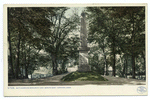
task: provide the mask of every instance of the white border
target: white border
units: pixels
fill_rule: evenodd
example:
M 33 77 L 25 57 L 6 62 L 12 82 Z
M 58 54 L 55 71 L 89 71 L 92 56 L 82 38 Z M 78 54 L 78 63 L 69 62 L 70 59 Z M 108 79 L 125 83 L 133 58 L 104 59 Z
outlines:
M 140 1 L 136 0 L 128 1 L 130 0 L 122 0 L 124 1 L 118 0 L 113 1 L 115 0 L 107 0 L 107 2 L 102 1 L 98 0 L 101 2 L 95 2 L 95 0 L 90 1 L 92 0 L 87 0 L 82 2 L 78 2 L 81 3 L 94 3 L 92 2 L 99 3 L 128 3 L 126 2 L 131 3 L 136 3 L 134 2 L 139 3 L 148 3 L 148 0 L 144 0 Z M 2 39 L 3 35 L 2 37 L 3 33 L 2 35 L 3 32 L 1 32 L 0 37 L 1 37 L 0 40 L 0 46 L 1 44 L 0 49 L 0 65 L 3 67 L 2 63 L 3 65 L 3 55 L 2 57 L 3 51 L 2 53 L 3 49 L 2 47 L 3 43 Z M 51 2 L 56 3 L 79 3 L 75 1 L 77 0 L 68 0 L 70 1 L 66 0 L 64 1 L 66 2 L 62 1 L 61 2 L 59 1 L 51 0 Z M 32 0 L 34 1 L 29 0 L 23 1 L 22 0 L 21 4 L 27 3 L 25 4 L 29 3 L 32 4 L 32 3 L 36 4 L 37 3 L 41 3 L 40 0 L 39 1 L 37 0 Z M 5 0 L 5 4 L 12 4 L 10 3 L 17 4 L 15 3 L 20 4 L 20 1 L 15 0 L 18 2 L 14 3 L 14 1 L 6 0 Z M 3 71 L 2 73 L 3 69 L 0 69 L 1 71 L 1 77 L 2 79 L 3 77 Z M 42 0 L 42 3 L 47 3 L 47 0 Z M 0 24 L 1 26 L 0 25 L 1 30 L 3 30 L 2 25 L 3 24 Z M 120 98 L 118 97 L 112 97 L 116 99 L 116 98 Z M 140 98 L 140 99 L 143 97 L 137 97 L 135 98 Z M 3 83 L 1 86 L 2 89 L 3 85 Z M 2 13 L 1 13 L 1 17 L 2 17 Z M 2 12 L 1 10 L 3 9 L 0 9 L 1 12 Z M 149 37 L 149 36 L 150 35 L 146 36 Z M 4 79 L 0 80 L 2 81 Z M 14 98 L 16 99 L 15 96 Z M 94 98 L 96 98 L 95 96 Z M 126 98 L 125 96 L 124 98 Z M 4 2 L 3 3 L 4 5 Z M 149 43 L 149 40 L 148 41 Z M 149 47 L 148 48 L 149 50 Z

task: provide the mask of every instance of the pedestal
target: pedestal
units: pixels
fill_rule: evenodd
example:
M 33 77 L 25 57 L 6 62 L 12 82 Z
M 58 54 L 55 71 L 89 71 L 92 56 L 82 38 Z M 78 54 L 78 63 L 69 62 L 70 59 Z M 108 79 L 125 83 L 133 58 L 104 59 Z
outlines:
M 88 52 L 90 48 L 86 47 L 87 48 L 80 48 L 79 53 L 79 62 L 78 71 L 82 72 L 91 71 L 91 69 L 88 63 Z

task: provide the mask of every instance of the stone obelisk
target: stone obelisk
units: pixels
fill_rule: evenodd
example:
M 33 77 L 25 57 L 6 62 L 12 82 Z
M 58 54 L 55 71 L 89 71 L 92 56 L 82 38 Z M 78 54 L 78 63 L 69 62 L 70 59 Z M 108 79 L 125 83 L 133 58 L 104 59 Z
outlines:
M 79 62 L 78 71 L 84 72 L 87 71 L 91 71 L 91 69 L 88 63 L 88 52 L 90 49 L 91 48 L 87 47 L 87 39 L 88 35 L 87 37 L 86 21 L 84 20 L 86 20 L 86 16 L 84 12 L 82 12 L 81 15 L 81 31 L 80 36 L 81 46 L 79 50 Z

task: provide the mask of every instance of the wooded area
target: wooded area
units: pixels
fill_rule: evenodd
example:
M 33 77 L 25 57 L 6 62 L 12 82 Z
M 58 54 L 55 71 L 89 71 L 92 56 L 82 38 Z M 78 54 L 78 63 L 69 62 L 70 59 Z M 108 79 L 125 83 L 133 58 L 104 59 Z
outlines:
M 79 17 L 75 14 L 69 18 L 64 17 L 65 12 L 68 8 L 63 7 L 57 8 L 39 8 L 33 7 L 35 8 L 30 8 L 24 7 L 26 8 L 8 8 L 8 33 L 9 49 L 10 53 L 9 58 L 9 69 L 10 77 L 18 79 L 18 78 L 28 78 L 28 74 L 32 74 L 34 70 L 38 69 L 39 67 L 48 66 L 50 63 L 53 69 L 53 75 L 66 72 L 66 68 L 65 65 L 69 58 L 70 59 L 74 59 L 78 58 L 78 53 L 77 48 L 79 44 L 78 39 L 79 41 L 78 35 L 72 34 L 70 37 L 68 34 L 75 31 L 77 28 L 78 23 L 79 25 Z M 58 61 L 62 63 L 62 68 L 58 71 L 57 69 L 58 65 Z M 25 77 L 23 75 L 23 69 L 25 69 Z M 41 53 L 46 51 L 46 54 Z
M 61 74 L 67 72 L 67 68 L 66 64 L 71 60 L 75 60 L 74 65 L 79 65 L 79 52 L 80 42 L 78 33 L 76 33 L 80 31 L 79 27 L 80 25 L 80 17 L 75 11 L 69 18 L 64 15 L 69 8 L 63 7 L 12 7 L 7 9 L 8 13 L 8 41 L 9 45 L 8 66 L 9 79 L 19 79 L 28 78 L 28 75 L 31 74 L 40 67 L 44 67 L 51 66 L 53 71 L 53 75 Z M 132 75 L 132 79 L 137 75 L 146 75 L 145 47 L 145 7 L 86 7 L 85 11 L 87 15 L 88 33 L 88 42 L 90 46 L 89 59 L 89 63 L 91 67 L 92 71 L 96 71 L 102 75 L 109 75 L 109 67 L 113 67 L 113 76 L 127 77 L 127 75 Z M 57 64 L 61 64 L 59 69 Z M 25 71 L 25 75 L 23 74 L 23 70 Z
M 89 21 L 89 36 L 88 38 L 90 43 L 96 44 L 98 46 L 93 46 L 90 51 L 91 55 L 90 60 L 91 67 L 95 70 L 99 71 L 102 74 L 106 73 L 104 74 L 108 75 L 108 68 L 111 66 L 113 70 L 112 71 L 113 76 L 119 75 L 121 77 L 127 77 L 127 75 L 132 75 L 132 78 L 135 78 L 136 75 L 145 75 L 146 71 L 145 62 L 145 8 L 143 7 L 95 7 L 89 7 L 91 8 L 87 8 L 87 10 Z M 101 55 L 100 57 L 97 55 Z

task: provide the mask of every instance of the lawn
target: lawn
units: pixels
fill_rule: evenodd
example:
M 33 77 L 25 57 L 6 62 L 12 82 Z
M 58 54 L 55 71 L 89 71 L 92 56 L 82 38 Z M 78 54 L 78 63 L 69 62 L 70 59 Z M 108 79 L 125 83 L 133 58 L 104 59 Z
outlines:
M 77 72 L 73 72 L 65 76 L 60 80 L 65 81 L 109 81 L 103 77 L 99 74 L 95 72 L 81 72 L 75 71 Z

